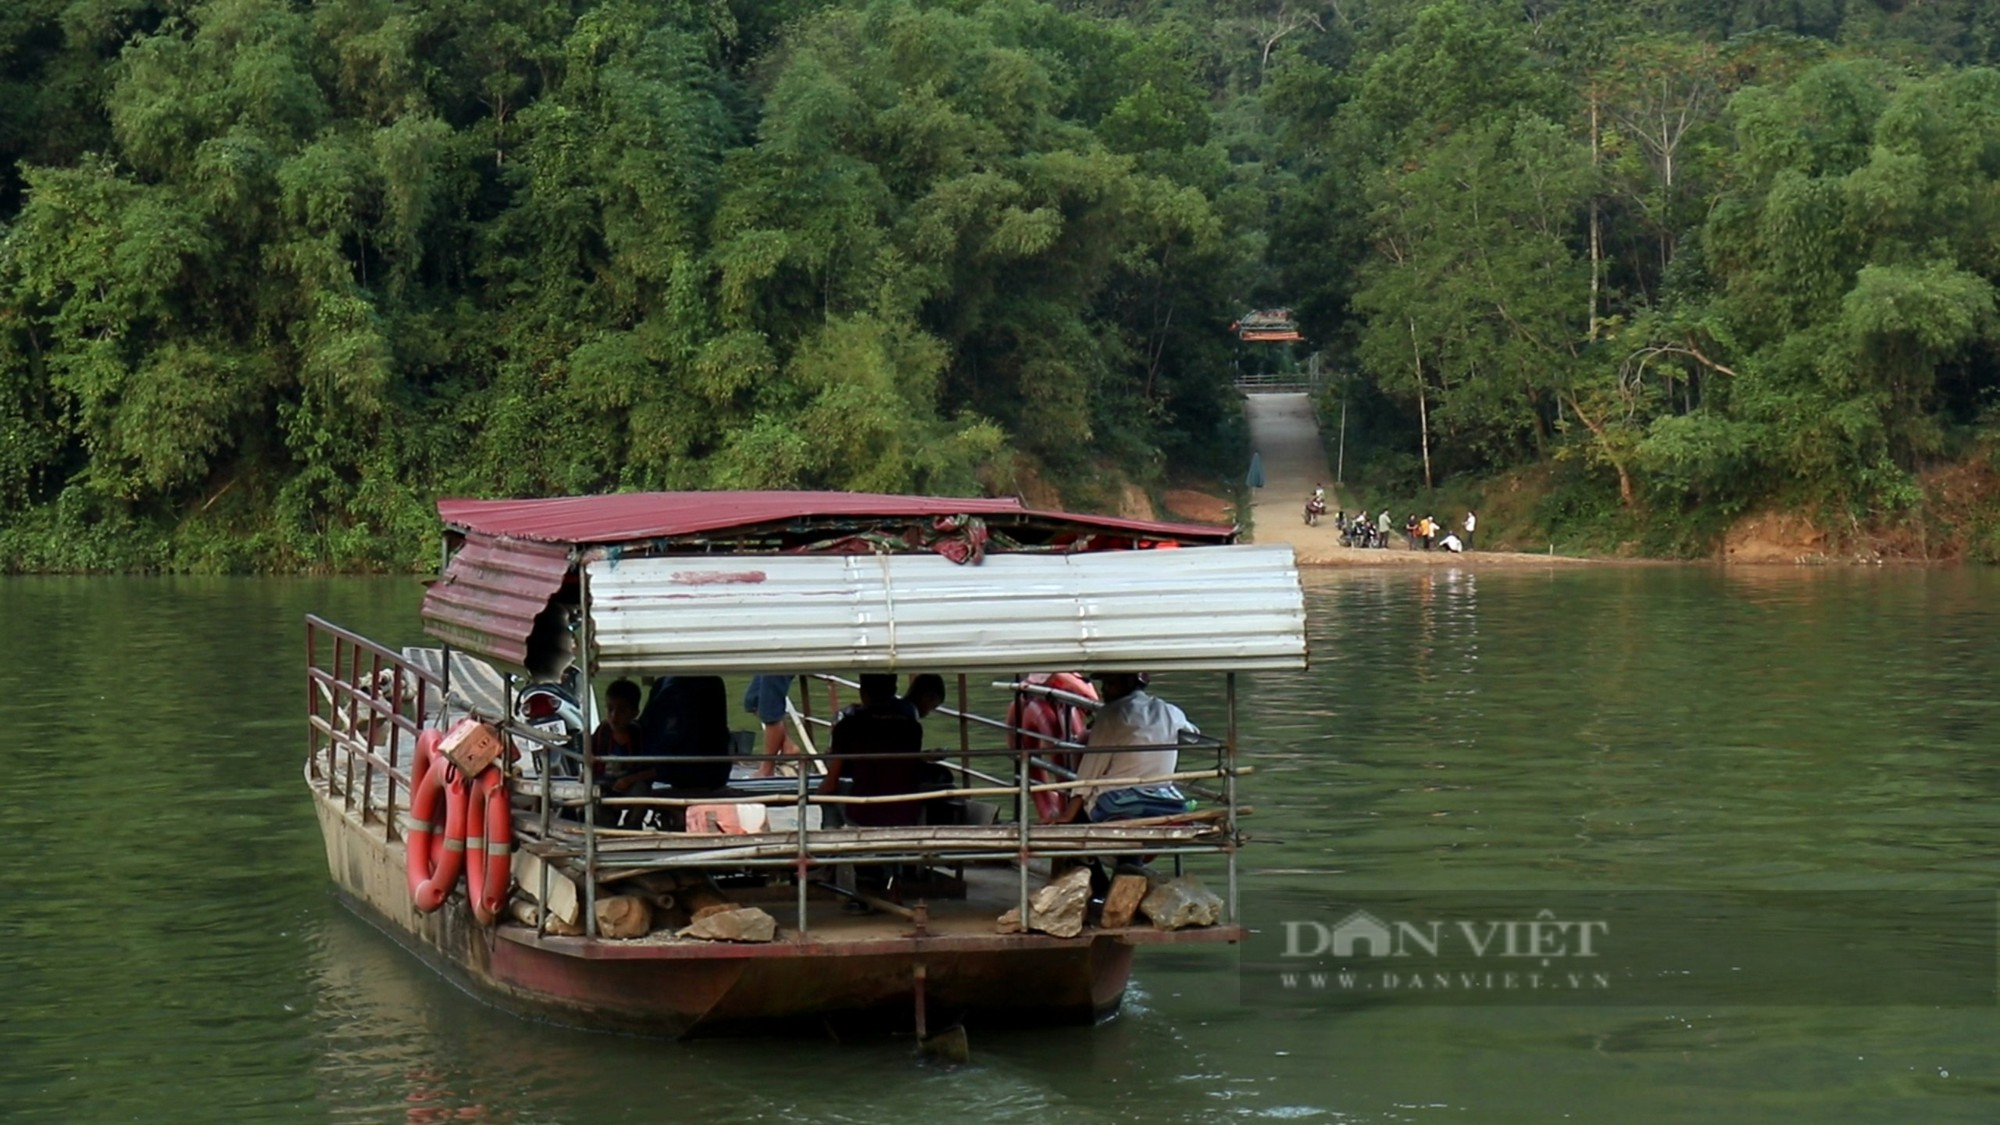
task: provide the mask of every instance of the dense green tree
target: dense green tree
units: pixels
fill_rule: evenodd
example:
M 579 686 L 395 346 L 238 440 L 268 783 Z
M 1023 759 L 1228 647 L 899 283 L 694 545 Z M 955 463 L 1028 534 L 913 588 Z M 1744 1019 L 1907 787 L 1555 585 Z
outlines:
M 1991 4 L 1771 0 L 1147 0 L 20 0 L 0 11 L 0 539 L 10 566 L 337 567 L 420 563 L 434 496 L 662 487 L 1005 488 L 1020 458 L 1094 502 L 1119 482 L 1235 463 L 1228 321 L 1246 307 L 1286 303 L 1365 409 L 1380 461 L 1419 485 L 1550 461 L 1623 526 L 1704 519 L 1770 500 L 1886 511 L 1913 502 L 1927 467 L 1961 452 L 2000 398 L 1994 148 L 2000 105 Z

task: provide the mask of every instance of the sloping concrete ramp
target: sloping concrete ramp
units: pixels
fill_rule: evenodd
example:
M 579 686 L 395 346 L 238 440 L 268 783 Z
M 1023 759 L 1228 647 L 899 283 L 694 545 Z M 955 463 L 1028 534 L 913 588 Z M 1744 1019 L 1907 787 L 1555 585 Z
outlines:
M 1572 565 L 1585 561 L 1558 556 L 1482 551 L 1455 554 L 1441 550 L 1407 550 L 1401 531 L 1407 512 L 1394 512 L 1391 546 L 1385 550 L 1341 547 L 1332 517 L 1334 510 L 1354 510 L 1356 498 L 1336 490 L 1312 404 L 1307 393 L 1247 393 L 1246 408 L 1253 448 L 1260 456 L 1267 485 L 1253 491 L 1251 506 L 1254 542 L 1290 544 L 1302 565 L 1366 566 L 1373 565 L 1464 566 Z M 1307 527 L 1303 521 L 1303 507 L 1317 483 L 1328 488 L 1329 514 L 1317 527 Z M 1464 516 L 1463 509 L 1431 513 L 1455 527 Z
M 1252 393 L 1245 396 L 1252 449 L 1260 456 L 1266 483 L 1264 487 L 1252 490 L 1253 540 L 1260 543 L 1289 543 L 1304 563 L 1327 550 L 1341 551 L 1331 512 L 1343 506 L 1337 497 L 1310 395 L 1303 393 Z M 1315 528 L 1303 523 L 1304 505 L 1317 484 L 1328 488 L 1329 515 Z

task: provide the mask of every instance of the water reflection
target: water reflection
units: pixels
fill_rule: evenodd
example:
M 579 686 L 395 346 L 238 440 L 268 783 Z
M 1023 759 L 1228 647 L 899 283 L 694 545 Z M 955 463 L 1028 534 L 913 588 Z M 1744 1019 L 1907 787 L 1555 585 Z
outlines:
M 886 1105 L 923 1106 L 939 1100 L 976 1107 L 978 1120 L 1116 1119 L 1116 1104 L 1130 1091 L 1158 1090 L 1185 1109 L 1148 1113 L 1153 1119 L 1192 1120 L 1207 1116 L 1205 1083 L 1227 1071 L 1226 1059 L 1205 1059 L 1190 1042 L 1192 1028 L 1158 1010 L 1159 999 L 1143 982 L 1133 990 L 1124 1017 L 1098 1028 L 974 1035 L 975 1064 L 956 1070 L 921 1061 L 907 1037 L 843 1042 L 804 1039 L 673 1042 L 577 1031 L 512 1017 L 455 989 L 369 925 L 342 911 L 326 914 L 309 941 L 314 994 L 314 1068 L 322 1101 L 340 1119 L 424 1122 L 570 1119 L 653 1120 L 670 1107 L 726 1107 L 725 1120 L 878 1121 Z M 1166 957 L 1156 968 L 1205 984 L 1228 979 L 1234 960 L 1225 950 Z

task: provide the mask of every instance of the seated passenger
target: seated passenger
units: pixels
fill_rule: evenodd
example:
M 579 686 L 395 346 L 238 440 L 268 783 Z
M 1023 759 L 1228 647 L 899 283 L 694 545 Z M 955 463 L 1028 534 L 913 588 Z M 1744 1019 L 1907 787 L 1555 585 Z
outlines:
M 634 681 L 620 678 L 608 686 L 605 695 L 607 716 L 592 735 L 590 747 L 595 769 L 609 793 L 626 794 L 652 780 L 655 772 L 649 767 L 621 767 L 608 759 L 639 754 L 637 721 L 641 700 L 640 688 Z
M 1145 692 L 1149 677 L 1144 673 L 1104 673 L 1099 678 L 1105 702 L 1094 718 L 1084 743 L 1095 750 L 1106 747 L 1134 747 L 1111 753 L 1083 753 L 1076 786 L 1059 822 L 1127 820 L 1186 812 L 1188 800 L 1170 780 L 1142 783 L 1147 779 L 1168 779 L 1177 771 L 1179 735 L 1183 732 L 1200 733 L 1180 708 Z M 1141 780 L 1111 787 L 1089 785 L 1093 778 Z
M 646 765 L 621 765 L 615 759 L 641 754 L 640 731 L 637 723 L 641 698 L 640 688 L 635 682 L 622 678 L 610 684 L 605 693 L 606 718 L 592 734 L 588 748 L 600 797 L 646 795 L 657 775 L 657 767 Z M 618 807 L 611 816 L 610 827 L 639 828 L 645 820 L 644 809 Z
M 641 735 L 638 742 L 646 756 L 680 756 L 710 759 L 706 761 L 662 763 L 654 767 L 657 781 L 674 788 L 688 790 L 718 790 L 729 784 L 732 741 L 728 723 L 728 696 L 721 676 L 666 676 L 658 679 L 636 724 Z
M 946 699 L 946 690 L 943 678 L 935 674 L 920 674 L 912 677 L 908 690 L 902 697 L 902 701 L 914 710 L 918 719 L 925 719 Z
M 897 678 L 894 674 L 865 674 L 860 677 L 860 704 L 844 710 L 833 726 L 826 775 L 820 786 L 821 794 L 837 794 L 843 778 L 851 781 L 849 796 L 884 796 L 921 792 L 925 787 L 927 762 L 919 758 L 882 756 L 920 753 L 924 730 L 916 718 L 915 709 L 896 695 Z M 850 825 L 873 827 L 904 826 L 920 824 L 925 802 L 918 800 L 841 806 Z

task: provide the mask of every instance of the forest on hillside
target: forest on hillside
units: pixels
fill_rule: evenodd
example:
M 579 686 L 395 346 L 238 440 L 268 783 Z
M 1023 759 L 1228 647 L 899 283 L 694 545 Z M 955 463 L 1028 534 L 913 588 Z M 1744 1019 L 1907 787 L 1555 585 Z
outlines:
M 1778 503 L 1862 522 L 1931 518 L 1931 473 L 1987 458 L 2000 387 L 2000 224 L 2000 7 L 1973 0 L 1064 0 L 13 0 L 0 11 L 0 569 L 406 569 L 433 558 L 434 498 L 657 488 L 824 488 L 976 494 L 1047 480 L 1081 506 L 1113 504 L 1118 484 L 1240 476 L 1245 450 L 1229 379 L 1246 354 L 1227 326 L 1245 308 L 1289 303 L 1353 413 L 1355 451 L 1380 489 L 1419 490 L 1540 472 L 1538 521 L 1691 551 L 1739 512 Z M 2000 554 L 1999 519 L 1968 549 Z

